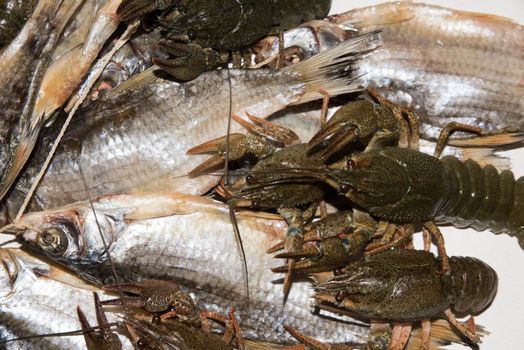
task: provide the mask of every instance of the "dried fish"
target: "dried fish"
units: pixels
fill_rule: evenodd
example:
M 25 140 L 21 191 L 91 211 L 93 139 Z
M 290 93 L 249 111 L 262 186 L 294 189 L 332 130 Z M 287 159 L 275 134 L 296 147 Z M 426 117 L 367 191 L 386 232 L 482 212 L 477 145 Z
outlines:
M 317 21 L 292 30 L 284 37 L 284 44 L 291 47 L 286 51 L 290 59 L 302 57 L 351 37 L 355 33 L 362 33 L 379 28 L 383 29 L 383 46 L 372 55 L 364 56 L 358 65 L 366 86 L 373 86 L 388 99 L 411 108 L 419 115 L 424 125 L 422 131 L 427 137 L 434 138 L 438 137 L 438 129 L 453 120 L 479 126 L 487 133 L 522 131 L 524 127 L 524 30 L 522 26 L 507 19 L 491 15 L 465 12 L 420 3 L 396 1 L 354 10 L 329 17 L 325 22 Z M 278 49 L 278 39 L 269 38 L 260 44 L 259 61 L 275 55 Z
M 42 0 L 19 34 L 0 55 L 0 90 L 5 91 L 14 91 L 14 96 L 3 94 L 0 100 L 0 107 L 4 114 L 2 119 L 0 139 L 2 148 L 0 163 L 0 199 L 8 191 L 33 150 L 40 131 L 53 112 L 62 106 L 80 83 L 104 44 L 121 21 L 115 14 L 121 0 L 107 0 L 94 16 L 87 16 L 83 22 L 73 19 L 70 26 L 66 27 L 78 8 L 82 8 L 80 1 Z M 91 0 L 86 2 L 84 10 L 79 11 L 80 16 L 85 12 L 96 11 L 100 0 Z
M 50 63 L 51 55 L 57 44 L 60 34 L 78 6 L 80 2 L 65 2 L 54 0 L 44 0 L 39 2 L 32 15 L 15 39 L 0 53 L 0 90 L 4 93 L 0 94 L 0 108 L 1 112 L 0 125 L 0 162 L 1 186 L 6 182 L 6 174 L 17 160 L 16 153 L 20 151 L 20 145 L 25 142 L 27 138 L 34 139 L 30 131 L 31 113 L 37 98 L 39 88 L 43 80 L 44 74 Z M 55 25 L 45 25 L 51 22 Z

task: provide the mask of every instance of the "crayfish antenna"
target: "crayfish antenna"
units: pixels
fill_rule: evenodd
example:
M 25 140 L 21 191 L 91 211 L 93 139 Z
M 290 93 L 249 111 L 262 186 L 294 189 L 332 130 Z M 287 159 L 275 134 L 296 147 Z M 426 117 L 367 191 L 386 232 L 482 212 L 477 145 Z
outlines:
M 232 203 L 228 202 L 229 213 L 230 219 L 232 223 L 235 236 L 242 259 L 243 263 L 244 283 L 246 294 L 247 303 L 246 308 L 249 309 L 250 298 L 248 269 L 246 256 L 236 217 Z M 228 121 L 226 137 L 226 141 L 224 159 L 224 179 L 223 177 L 224 186 L 228 186 L 229 182 L 229 159 L 231 128 L 232 106 L 232 91 L 231 74 L 229 69 L 227 69 L 228 74 L 229 96 L 229 102 Z

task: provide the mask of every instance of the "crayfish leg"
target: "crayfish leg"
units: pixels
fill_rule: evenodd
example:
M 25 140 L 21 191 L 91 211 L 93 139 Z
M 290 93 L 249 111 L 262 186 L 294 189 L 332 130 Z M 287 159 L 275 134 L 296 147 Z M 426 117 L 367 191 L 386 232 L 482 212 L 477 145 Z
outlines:
M 238 321 L 235 316 L 235 308 L 231 308 L 230 312 L 228 314 L 228 318 L 222 315 L 212 311 L 200 311 L 199 314 L 202 329 L 206 332 L 211 332 L 211 327 L 208 320 L 212 320 L 220 323 L 224 325 L 224 333 L 223 338 L 224 342 L 230 344 L 234 336 L 236 343 L 238 350 L 245 350 L 245 343 L 243 338 L 241 334 L 241 329 Z
M 424 247 L 424 251 L 428 251 L 429 253 L 431 246 L 431 234 L 428 230 L 424 229 L 423 230 L 423 237 Z
M 428 350 L 429 348 L 430 342 L 431 326 L 431 322 L 428 318 L 427 320 L 422 320 L 421 323 L 422 330 L 421 333 L 421 339 L 420 350 Z
M 444 312 L 449 322 L 455 327 L 467 338 L 474 343 L 479 343 L 480 339 L 475 331 L 475 326 L 474 321 L 472 317 L 465 323 L 458 321 L 453 313 L 450 309 L 446 309 Z
M 450 269 L 449 258 L 446 252 L 444 238 L 437 225 L 433 221 L 428 221 L 423 224 L 423 228 L 429 231 L 430 234 L 436 239 L 437 243 L 437 248 L 439 256 L 441 260 L 442 268 L 442 273 L 445 274 L 449 273 Z
M 317 350 L 331 350 L 331 345 L 325 344 L 310 336 L 305 335 L 294 328 L 289 326 L 284 326 L 284 329 L 289 333 L 295 338 L 303 344 L 296 345 L 289 347 L 283 349 L 290 350 L 294 350 L 305 349 L 304 345 L 305 346 Z
M 378 349 L 383 350 L 390 349 L 392 333 L 391 327 L 390 327 L 389 323 L 386 323 L 378 321 L 371 321 L 371 332 L 370 332 L 366 349 Z
M 470 132 L 471 133 L 481 134 L 482 130 L 480 127 L 476 127 L 474 126 L 456 122 L 450 122 L 443 128 L 440 133 L 435 147 L 434 154 L 435 158 L 439 158 L 444 148 L 448 141 L 449 136 L 456 131 Z
M 393 327 L 391 339 L 391 343 L 389 349 L 392 350 L 403 350 L 407 343 L 409 339 L 411 333 L 412 325 L 409 323 L 394 323 Z
M 327 116 L 329 105 L 329 103 L 331 95 L 326 90 L 322 89 L 318 90 L 323 97 L 320 118 L 320 127 L 323 128 L 327 121 Z
M 379 241 L 368 244 L 366 248 L 365 255 L 367 256 L 379 253 L 400 246 L 411 238 L 414 232 L 414 229 L 412 225 L 405 225 L 399 228 L 397 225 L 392 224 L 388 222 L 384 231 L 383 237 Z

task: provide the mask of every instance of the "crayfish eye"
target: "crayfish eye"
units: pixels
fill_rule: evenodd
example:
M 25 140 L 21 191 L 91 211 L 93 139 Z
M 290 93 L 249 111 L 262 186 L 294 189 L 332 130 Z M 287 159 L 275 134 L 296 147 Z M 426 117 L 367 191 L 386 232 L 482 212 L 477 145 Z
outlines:
M 246 183 L 249 185 L 251 185 L 253 183 L 253 179 L 254 179 L 253 175 L 247 175 L 245 181 L 246 179 Z
M 56 255 L 61 255 L 67 250 L 68 244 L 68 237 L 62 230 L 52 227 L 47 229 L 38 236 L 38 244 L 45 252 Z
M 335 293 L 335 299 L 338 304 L 340 304 L 344 301 L 346 293 L 342 291 L 339 291 Z
M 347 164 L 346 164 L 348 169 L 354 169 L 356 168 L 356 164 L 354 160 L 353 159 L 349 159 L 347 162 Z
M 194 41 L 196 38 L 196 32 L 192 30 L 189 30 L 187 33 L 188 39 L 192 41 Z
M 342 193 L 346 193 L 350 190 L 350 186 L 346 184 L 342 183 L 341 185 L 340 183 L 340 192 Z
M 139 349 L 145 349 L 147 345 L 147 342 L 145 341 L 141 338 L 137 340 L 136 344 Z

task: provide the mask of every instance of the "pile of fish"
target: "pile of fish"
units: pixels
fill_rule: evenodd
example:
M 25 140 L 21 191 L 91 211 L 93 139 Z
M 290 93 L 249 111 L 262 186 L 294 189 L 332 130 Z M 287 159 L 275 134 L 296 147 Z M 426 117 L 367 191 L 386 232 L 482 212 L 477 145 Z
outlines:
M 326 17 L 332 1 L 250 0 L 191 1 L 95 0 L 8 0 L 0 3 L 0 106 L 0 188 L 2 241 L 15 240 L 15 247 L 0 247 L 0 349 L 284 349 L 298 342 L 311 349 L 438 349 L 452 342 L 476 347 L 486 333 L 481 326 L 454 318 L 479 314 L 489 306 L 497 293 L 498 279 L 494 269 L 477 258 L 448 256 L 437 223 L 514 235 L 524 249 L 524 178 L 517 179 L 496 150 L 519 147 L 523 139 L 524 95 L 524 27 L 505 19 L 410 2 L 392 2 Z M 439 255 L 412 249 L 412 234 L 423 232 L 427 251 L 434 240 Z

